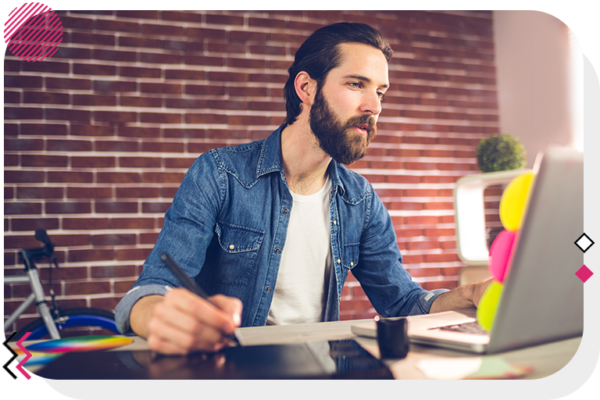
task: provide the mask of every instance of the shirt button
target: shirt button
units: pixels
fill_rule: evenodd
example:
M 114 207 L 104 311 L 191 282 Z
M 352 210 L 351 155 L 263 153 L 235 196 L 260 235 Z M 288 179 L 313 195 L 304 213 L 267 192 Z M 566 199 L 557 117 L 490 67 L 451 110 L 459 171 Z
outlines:
M 234 250 L 235 247 L 232 243 L 230 246 L 229 244 L 229 249 L 232 250 Z
M 351 261 L 350 266 L 354 266 L 354 263 L 352 262 Z
M 284 208 L 283 211 L 284 214 L 288 214 L 289 213 L 289 209 L 288 208 Z
M 278 254 L 282 251 L 278 248 L 277 248 L 273 251 L 277 254 Z
M 340 264 L 341 263 L 341 259 L 337 259 L 337 263 Z
M 270 286 L 266 286 L 265 290 L 266 292 L 270 292 L 271 288 Z
M 337 225 L 337 221 L 335 219 L 333 222 L 334 225 Z

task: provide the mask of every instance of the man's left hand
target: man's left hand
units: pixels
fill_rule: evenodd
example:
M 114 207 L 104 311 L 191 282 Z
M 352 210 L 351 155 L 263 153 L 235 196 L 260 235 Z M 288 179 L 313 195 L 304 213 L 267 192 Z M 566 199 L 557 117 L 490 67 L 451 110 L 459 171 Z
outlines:
M 494 278 L 489 278 L 484 280 L 472 283 L 473 287 L 472 292 L 471 299 L 474 305 L 477 307 L 481 299 L 487 288 L 491 283 L 493 279 Z

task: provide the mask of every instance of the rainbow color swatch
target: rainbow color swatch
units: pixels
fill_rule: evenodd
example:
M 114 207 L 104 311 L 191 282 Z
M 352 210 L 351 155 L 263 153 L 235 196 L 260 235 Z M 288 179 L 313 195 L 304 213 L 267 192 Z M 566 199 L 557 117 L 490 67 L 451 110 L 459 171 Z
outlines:
M 70 352 L 75 352 L 101 350 L 119 347 L 132 343 L 133 339 L 117 336 L 84 336 L 82 337 L 76 337 L 54 340 L 47 341 L 36 343 L 26 347 L 29 352 L 58 354 Z
M 26 346 L 26 349 L 31 352 L 32 356 L 24 365 L 26 366 L 41 365 L 45 365 L 59 356 L 68 352 L 79 352 L 109 349 L 124 346 L 132 343 L 133 339 L 119 336 L 83 336 L 81 337 L 76 337 L 45 341 Z M 19 349 L 15 350 L 21 360 L 24 356 L 24 352 Z

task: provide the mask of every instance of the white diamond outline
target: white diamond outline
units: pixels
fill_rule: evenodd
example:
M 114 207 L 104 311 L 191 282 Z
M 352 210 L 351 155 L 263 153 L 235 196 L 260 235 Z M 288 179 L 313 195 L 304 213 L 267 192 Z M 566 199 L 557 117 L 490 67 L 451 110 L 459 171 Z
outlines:
M 573 243 L 584 253 L 592 247 L 595 243 L 585 232 Z M 584 249 L 577 243 L 584 237 L 588 239 L 586 240 L 589 240 L 591 244 Z

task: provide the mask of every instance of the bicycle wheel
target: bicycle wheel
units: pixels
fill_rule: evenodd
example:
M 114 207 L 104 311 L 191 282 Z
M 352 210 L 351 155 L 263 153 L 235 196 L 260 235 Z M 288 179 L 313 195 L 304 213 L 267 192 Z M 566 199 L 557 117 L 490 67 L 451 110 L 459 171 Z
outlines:
M 60 310 L 60 317 L 53 319 L 62 338 L 67 331 L 80 328 L 100 328 L 108 330 L 116 334 L 120 334 L 116 327 L 114 319 L 114 313 L 106 310 L 91 308 L 76 308 L 70 309 Z M 17 341 L 27 332 L 32 332 L 26 339 L 31 340 L 42 339 L 46 337 L 50 338 L 49 332 L 42 318 L 40 318 L 25 326 L 12 340 Z M 90 331 L 80 330 L 76 330 L 79 332 L 78 336 L 90 334 Z

